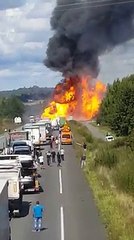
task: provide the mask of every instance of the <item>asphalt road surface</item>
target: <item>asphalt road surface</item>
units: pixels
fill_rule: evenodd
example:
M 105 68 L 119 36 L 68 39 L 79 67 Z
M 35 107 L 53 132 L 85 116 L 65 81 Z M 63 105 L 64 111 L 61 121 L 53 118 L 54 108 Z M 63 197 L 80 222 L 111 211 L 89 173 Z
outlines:
M 23 117 L 23 119 L 25 123 L 29 122 L 29 116 L 40 116 L 42 114 L 43 110 L 47 104 L 48 100 L 47 100 L 43 102 L 42 101 L 34 102 L 33 102 L 30 104 L 29 105 L 25 105 L 25 113 Z
M 23 216 L 21 218 L 11 219 L 12 240 L 69 240 L 106 240 L 106 236 L 104 227 L 101 222 L 98 212 L 93 199 L 92 193 L 89 189 L 81 169 L 80 168 L 78 159 L 76 159 L 74 150 L 72 146 L 65 146 L 65 160 L 62 164 L 62 167 L 58 168 L 56 163 L 52 164 L 50 168 L 46 165 L 46 170 L 40 170 L 41 177 L 40 182 L 43 189 L 43 192 L 39 194 L 30 194 L 24 196 L 23 212 Z M 40 232 L 32 232 L 32 219 L 31 206 L 36 202 L 34 201 L 39 200 L 41 204 L 45 205 L 45 212 L 43 222 L 43 230 Z M 43 153 L 45 156 L 45 151 Z
M 92 125 L 89 121 L 85 121 L 81 123 L 86 126 L 94 137 L 100 139 L 105 140 L 105 134 L 100 131 L 100 130 L 96 125 L 96 127 Z

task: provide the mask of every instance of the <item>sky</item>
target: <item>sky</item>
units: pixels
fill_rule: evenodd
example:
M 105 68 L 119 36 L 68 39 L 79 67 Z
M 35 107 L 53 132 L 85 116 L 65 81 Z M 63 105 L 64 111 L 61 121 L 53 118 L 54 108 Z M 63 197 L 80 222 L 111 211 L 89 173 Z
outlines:
M 0 86 L 1 86 L 0 90 L 9 90 L 16 89 L 22 87 L 32 87 L 33 85 L 37 85 L 41 87 L 54 87 L 61 79 L 61 74 L 48 69 L 43 65 L 43 61 L 46 55 L 46 51 L 48 42 L 53 33 L 50 26 L 50 18 L 55 5 L 55 0 L 4 0 L 0 2 Z M 100 79 L 105 83 L 112 83 L 114 79 L 120 78 L 130 74 L 134 72 L 134 40 L 132 40 L 116 48 L 100 57 L 100 73 L 98 77 Z

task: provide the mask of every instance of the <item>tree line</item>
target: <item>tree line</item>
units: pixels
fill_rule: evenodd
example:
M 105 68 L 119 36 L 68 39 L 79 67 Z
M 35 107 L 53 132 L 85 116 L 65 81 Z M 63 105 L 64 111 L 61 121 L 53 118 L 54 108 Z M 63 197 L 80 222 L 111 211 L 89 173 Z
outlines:
M 16 90 L 6 91 L 0 91 L 0 96 L 3 97 L 11 97 L 13 95 L 17 96 L 20 100 L 24 102 L 28 102 L 30 100 L 42 100 L 50 97 L 53 91 L 53 88 L 48 88 L 46 87 L 42 88 L 44 87 L 32 86 L 34 87 L 27 88 L 23 87 L 25 88 L 20 88 Z
M 134 75 L 129 75 L 131 76 L 126 77 L 121 80 L 117 79 L 113 84 L 108 86 L 107 92 L 106 95 L 103 100 L 100 107 L 100 111 L 97 120 L 98 123 L 106 125 L 110 127 L 117 135 L 118 136 L 126 136 L 130 134 L 131 134 L 134 129 Z
M 12 97 L 6 98 L 4 97 L 0 99 L 0 119 L 13 119 L 18 116 L 22 117 L 22 116 L 24 112 L 24 105 L 19 98 L 15 96 L 10 96 Z

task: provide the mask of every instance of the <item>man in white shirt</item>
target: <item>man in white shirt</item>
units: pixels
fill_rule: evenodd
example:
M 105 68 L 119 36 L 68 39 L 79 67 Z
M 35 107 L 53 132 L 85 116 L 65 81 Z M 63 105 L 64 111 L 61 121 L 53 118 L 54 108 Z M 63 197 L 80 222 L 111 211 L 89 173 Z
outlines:
M 55 143 L 58 148 L 59 141 L 57 137 L 56 138 Z
M 60 153 L 62 161 L 64 161 L 64 150 L 65 149 L 61 148 Z
M 40 155 L 38 159 L 39 159 L 39 163 L 41 167 L 42 168 L 43 168 L 44 162 L 44 158 L 41 152 Z

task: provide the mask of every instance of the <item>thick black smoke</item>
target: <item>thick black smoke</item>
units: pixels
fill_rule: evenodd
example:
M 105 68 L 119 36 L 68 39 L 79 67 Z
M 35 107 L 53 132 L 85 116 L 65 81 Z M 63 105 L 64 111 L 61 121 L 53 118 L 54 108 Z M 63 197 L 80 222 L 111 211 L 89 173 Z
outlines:
M 54 31 L 54 35 L 49 41 L 47 52 L 47 58 L 44 62 L 46 66 L 56 71 L 59 71 L 63 73 L 63 75 L 79 75 L 80 73 L 87 72 L 91 74 L 96 77 L 99 71 L 99 63 L 98 59 L 101 54 L 117 45 L 122 43 L 134 37 L 134 2 L 130 3 L 125 0 L 107 0 L 103 1 L 83 0 L 57 0 L 57 5 L 53 13 L 51 20 L 51 26 Z M 127 3 L 116 5 L 121 2 L 127 2 Z M 117 3 L 114 6 L 113 3 Z M 91 6 L 97 6 L 95 7 L 89 7 Z

